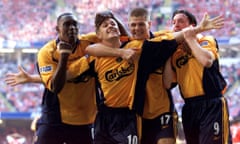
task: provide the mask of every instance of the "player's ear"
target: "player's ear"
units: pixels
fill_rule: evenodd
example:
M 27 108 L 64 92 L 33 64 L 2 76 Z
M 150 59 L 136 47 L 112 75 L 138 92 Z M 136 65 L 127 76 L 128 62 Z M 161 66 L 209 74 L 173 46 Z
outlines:
M 59 31 L 59 27 L 57 25 L 55 28 L 58 33 Z
M 100 30 L 96 30 L 96 35 L 99 39 L 103 38 L 101 36 L 101 32 L 98 31 Z
M 152 24 L 152 22 L 150 21 L 148 21 L 149 28 L 151 28 Z

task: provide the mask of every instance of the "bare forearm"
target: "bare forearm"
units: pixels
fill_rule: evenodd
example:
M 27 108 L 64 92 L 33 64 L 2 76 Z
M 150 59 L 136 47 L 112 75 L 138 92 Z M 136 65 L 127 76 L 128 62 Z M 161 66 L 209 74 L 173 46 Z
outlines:
M 94 56 L 112 56 L 117 57 L 121 56 L 121 50 L 117 48 L 111 48 L 101 44 L 93 44 L 95 45 L 88 46 L 85 51 L 86 51 L 87 54 Z
M 213 53 L 201 47 L 196 39 L 197 38 L 186 38 L 186 41 L 188 45 L 192 52 L 192 53 L 197 60 L 205 67 L 211 67 L 214 59 L 214 57 Z
M 37 74 L 33 74 L 35 75 L 31 75 L 29 78 L 29 82 L 36 83 L 42 83 L 41 77 Z
M 184 37 L 182 32 L 180 30 L 179 32 L 175 32 L 173 33 L 174 37 L 178 44 L 180 44 L 184 41 Z
M 64 53 L 66 54 L 61 54 L 61 57 L 59 63 L 57 67 L 57 69 L 54 75 L 53 74 L 52 85 L 52 89 L 54 93 L 59 93 L 62 89 L 63 88 L 66 81 L 67 65 L 68 58 L 69 54 Z
M 180 44 L 181 43 L 185 40 L 184 36 L 184 32 L 188 30 L 188 28 L 184 29 L 182 31 L 174 32 L 173 35 L 177 42 L 178 43 Z M 200 28 L 202 27 L 196 26 L 196 27 L 192 27 L 192 28 L 195 33 L 196 34 L 206 31 L 206 30 Z

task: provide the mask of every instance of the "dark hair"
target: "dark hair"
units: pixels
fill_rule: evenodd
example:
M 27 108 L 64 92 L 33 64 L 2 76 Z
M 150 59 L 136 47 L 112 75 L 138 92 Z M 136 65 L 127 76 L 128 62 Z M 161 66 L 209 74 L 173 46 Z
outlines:
M 101 11 L 103 12 L 99 12 L 96 14 L 95 21 L 95 26 L 96 30 L 98 30 L 100 26 L 105 20 L 109 18 L 113 18 L 114 20 L 114 17 L 111 11 Z
M 74 14 L 67 12 L 66 13 L 62 13 L 62 14 L 58 16 L 57 20 L 57 24 L 58 24 L 61 18 L 65 16 L 72 16 Z
M 129 32 L 126 29 L 124 25 L 120 19 L 115 16 L 114 15 L 111 11 L 104 11 L 96 13 L 95 22 L 95 27 L 96 31 L 98 30 L 100 26 L 106 19 L 111 18 L 115 20 L 118 25 L 121 35 L 122 36 L 130 36 Z
M 172 21 L 174 17 L 176 14 L 183 14 L 187 16 L 190 24 L 194 24 L 195 27 L 197 25 L 197 21 L 195 16 L 193 14 L 186 10 L 175 10 L 173 13 L 172 17 Z

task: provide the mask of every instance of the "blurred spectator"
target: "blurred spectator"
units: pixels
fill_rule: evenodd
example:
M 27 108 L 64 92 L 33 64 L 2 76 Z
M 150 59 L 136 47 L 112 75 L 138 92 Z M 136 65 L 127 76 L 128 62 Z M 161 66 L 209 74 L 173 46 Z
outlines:
M 7 139 L 8 144 L 25 144 L 26 140 L 26 138 L 22 135 L 18 133 L 14 133 L 12 134 L 8 134 L 6 137 L 6 141 Z
M 231 126 L 231 128 L 233 143 L 236 144 L 240 144 L 240 122 L 238 121 L 234 122 Z
M 0 18 L 1 26 L 0 37 L 5 39 L 12 40 L 19 42 L 34 42 L 41 41 L 45 42 L 51 38 L 55 37 L 56 34 L 54 30 L 55 24 L 54 20 L 60 13 L 68 11 L 75 13 L 78 17 L 81 26 L 80 33 L 86 33 L 94 31 L 94 22 L 93 22 L 95 13 L 103 9 L 110 9 L 121 17 L 125 23 L 126 22 L 129 9 L 138 6 L 146 7 L 152 12 L 153 24 L 153 30 L 159 30 L 159 28 L 168 28 L 167 22 L 168 23 L 171 12 L 165 13 L 161 13 L 161 8 L 170 3 L 170 1 L 166 0 L 127 0 L 118 1 L 110 0 L 64 0 L 60 2 L 56 0 L 44 0 L 40 1 L 26 0 L 5 0 L 0 2 L 0 11 L 2 15 Z M 239 36 L 240 32 L 240 16 L 238 13 L 238 9 L 240 5 L 240 1 L 226 0 L 222 1 L 216 0 L 211 1 L 207 0 L 197 1 L 199 0 L 180 0 L 176 1 L 172 1 L 172 5 L 173 9 L 185 9 L 190 11 L 195 14 L 198 19 L 202 17 L 205 12 L 208 12 L 212 17 L 221 14 L 226 18 L 224 29 L 218 30 L 213 30 L 207 33 L 217 35 L 218 37 Z

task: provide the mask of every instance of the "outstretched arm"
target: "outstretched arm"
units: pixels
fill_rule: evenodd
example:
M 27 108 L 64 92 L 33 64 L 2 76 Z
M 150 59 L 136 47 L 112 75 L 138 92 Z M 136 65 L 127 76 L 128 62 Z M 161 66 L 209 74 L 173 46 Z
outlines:
M 42 83 L 42 81 L 39 75 L 37 74 L 32 74 L 32 75 L 28 73 L 20 66 L 18 66 L 18 68 L 19 72 L 17 73 L 10 73 L 6 74 L 5 79 L 6 84 L 11 86 L 15 86 L 20 84 L 29 83 Z
M 210 19 L 209 15 L 206 13 L 205 12 L 204 16 L 201 21 L 199 25 L 193 28 L 193 30 L 196 34 L 210 30 L 215 29 L 219 29 L 223 27 L 224 25 L 224 18 L 222 16 L 218 16 Z M 184 38 L 183 33 L 187 30 L 185 29 L 181 30 L 183 31 L 175 32 L 173 33 L 175 38 L 178 43 L 180 43 L 184 41 Z
M 120 57 L 126 60 L 131 62 L 136 56 L 138 54 L 136 53 L 137 49 L 131 48 L 133 49 L 125 49 L 115 48 L 111 48 L 107 46 L 103 45 L 99 43 L 91 45 L 86 48 L 86 53 L 93 56 L 107 56 Z
M 198 33 L 199 33 L 213 29 L 221 29 L 224 25 L 224 19 L 221 15 L 210 19 L 209 15 L 206 13 L 205 13 L 203 18 L 202 19 L 200 23 L 196 28 L 195 30 L 197 34 Z

